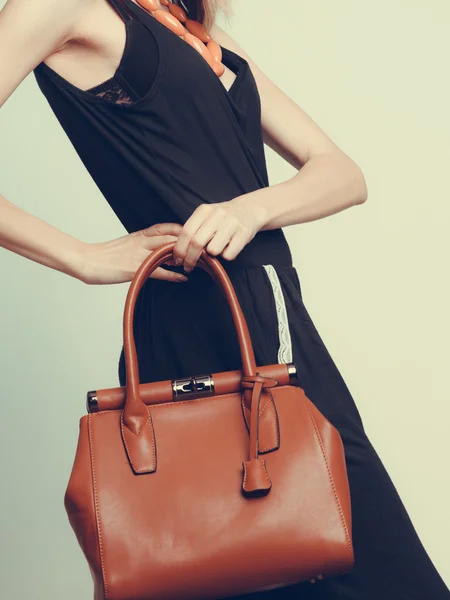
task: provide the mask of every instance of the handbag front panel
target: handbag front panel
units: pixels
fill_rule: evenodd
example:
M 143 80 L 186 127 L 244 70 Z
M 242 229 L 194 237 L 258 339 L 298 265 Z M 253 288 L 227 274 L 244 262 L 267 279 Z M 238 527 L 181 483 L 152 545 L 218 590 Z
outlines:
M 81 477 L 77 476 L 77 462 L 71 477 L 77 479 L 77 486 L 69 483 L 68 496 L 77 495 L 67 504 L 73 512 L 71 523 L 84 514 L 84 526 L 92 518 L 92 501 L 94 506 L 104 592 L 107 600 L 210 600 L 274 588 L 309 579 L 319 574 L 326 576 L 348 571 L 353 563 L 350 533 L 349 501 L 343 449 L 336 431 L 311 404 L 300 387 L 284 386 L 272 389 L 280 427 L 280 448 L 264 455 L 272 488 L 267 496 L 248 498 L 241 493 L 243 469 L 242 462 L 248 459 L 249 437 L 243 414 L 240 394 L 229 394 L 152 406 L 151 411 L 156 439 L 157 468 L 155 473 L 135 475 L 130 467 L 120 433 L 120 411 L 106 411 L 88 416 L 91 469 L 92 476 L 83 478 L 84 493 L 80 493 Z M 93 558 L 82 546 L 83 536 L 77 536 L 88 560 Z M 99 568 L 94 565 L 93 575 L 99 577 Z

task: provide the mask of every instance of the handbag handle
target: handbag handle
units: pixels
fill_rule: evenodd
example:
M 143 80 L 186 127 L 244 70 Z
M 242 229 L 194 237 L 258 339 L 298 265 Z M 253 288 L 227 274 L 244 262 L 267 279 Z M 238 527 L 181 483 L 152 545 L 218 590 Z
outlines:
M 150 473 L 156 471 L 156 441 L 150 410 L 140 396 L 140 387 L 138 363 L 134 336 L 133 321 L 135 305 L 139 293 L 149 275 L 167 259 L 172 258 L 175 242 L 168 242 L 151 253 L 142 263 L 136 272 L 131 283 L 126 297 L 123 326 L 124 340 L 124 354 L 126 374 L 126 393 L 125 404 L 121 417 L 121 431 L 129 461 L 135 473 Z M 238 339 L 242 363 L 242 383 L 248 404 L 251 408 L 250 429 L 250 461 L 244 462 L 244 491 L 255 491 L 250 489 L 256 486 L 260 492 L 262 486 L 267 494 L 269 481 L 265 468 L 265 461 L 258 458 L 258 437 L 261 389 L 265 387 L 271 387 L 277 384 L 276 380 L 261 377 L 256 372 L 255 356 L 247 324 L 233 286 L 224 268 L 218 260 L 202 249 L 197 265 L 211 275 L 223 292 L 230 307 Z

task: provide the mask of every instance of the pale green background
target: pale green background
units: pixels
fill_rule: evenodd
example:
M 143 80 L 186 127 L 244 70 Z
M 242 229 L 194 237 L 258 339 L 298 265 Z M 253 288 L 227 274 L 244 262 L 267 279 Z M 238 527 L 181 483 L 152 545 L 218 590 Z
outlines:
M 449 399 L 449 230 L 450 92 L 448 81 L 450 6 L 447 0 L 379 0 L 372 2 L 357 0 L 286 0 L 280 4 L 267 0 L 234 0 L 234 16 L 226 27 L 263 70 L 322 126 L 332 139 L 362 167 L 368 181 L 369 199 L 364 205 L 313 223 L 285 228 L 303 287 L 306 305 L 360 408 L 368 433 L 393 478 L 427 550 L 446 581 L 450 585 L 449 541 L 450 536 Z M 9 600 L 78 600 L 92 598 L 90 574 L 65 515 L 62 500 L 74 456 L 79 418 L 84 412 L 86 390 L 118 385 L 117 366 L 121 343 L 122 311 L 128 285 L 90 286 L 0 249 L 1 288 L 0 302 L 2 415 L 1 458 L 2 490 L 0 512 L 2 541 L 0 566 L 1 596 Z M 72 148 L 31 75 L 19 87 L 0 110 L 0 190 L 9 200 L 72 235 L 90 242 L 112 239 L 125 233 Z M 271 185 L 294 175 L 293 169 L 273 153 L 267 152 Z

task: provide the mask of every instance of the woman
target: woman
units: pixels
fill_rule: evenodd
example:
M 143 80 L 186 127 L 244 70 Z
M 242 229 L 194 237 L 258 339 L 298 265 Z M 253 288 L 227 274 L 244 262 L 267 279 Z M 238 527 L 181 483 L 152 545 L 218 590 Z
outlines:
M 167 241 L 176 241 L 173 260 L 153 273 L 140 293 L 135 312 L 136 337 L 141 383 L 241 368 L 240 356 L 226 303 L 212 279 L 196 266 L 202 247 L 218 258 L 228 271 L 246 316 L 259 365 L 295 361 L 301 387 L 326 417 L 338 428 L 344 443 L 352 498 L 355 566 L 351 573 L 334 578 L 251 595 L 244 598 L 295 598 L 337 600 L 449 600 L 450 594 L 427 554 L 390 479 L 366 435 L 354 401 L 303 304 L 299 280 L 281 227 L 324 217 L 363 202 L 368 198 L 364 177 L 360 170 L 289 97 L 270 81 L 244 51 L 214 21 L 217 5 L 211 0 L 185 0 L 172 6 L 165 0 L 143 6 L 134 0 L 9 0 L 0 14 L 0 106 L 31 70 L 76 151 L 129 234 L 109 242 L 83 243 L 57 230 L 0 197 L 0 240 L 3 247 L 92 285 L 129 282 L 147 254 Z M 168 28 L 161 13 L 180 15 L 179 8 L 184 8 L 192 20 L 202 21 L 222 50 L 222 66 L 210 63 L 200 50 Z M 294 178 L 270 187 L 264 155 L 264 142 L 299 171 Z M 120 385 L 126 385 L 122 351 L 118 367 Z

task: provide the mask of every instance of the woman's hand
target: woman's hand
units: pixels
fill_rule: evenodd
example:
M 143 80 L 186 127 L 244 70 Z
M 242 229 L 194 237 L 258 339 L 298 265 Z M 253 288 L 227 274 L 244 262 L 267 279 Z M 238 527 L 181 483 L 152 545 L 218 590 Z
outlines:
M 147 258 L 148 254 L 164 244 L 176 241 L 182 227 L 179 223 L 160 223 L 110 241 L 95 243 L 88 243 L 83 246 L 79 279 L 88 284 L 111 284 L 127 282 L 131 281 L 140 265 Z M 186 281 L 187 276 L 157 267 L 149 277 L 175 282 Z M 173 259 L 169 258 L 164 264 L 173 265 Z
M 265 216 L 265 211 L 256 205 L 245 202 L 238 198 L 229 201 L 211 204 L 205 203 L 198 206 L 183 226 L 173 251 L 174 260 L 176 265 L 183 265 L 186 272 L 191 271 L 196 264 L 203 248 L 210 254 L 216 256 L 220 254 L 227 260 L 233 260 L 239 253 L 253 238 L 262 226 Z

